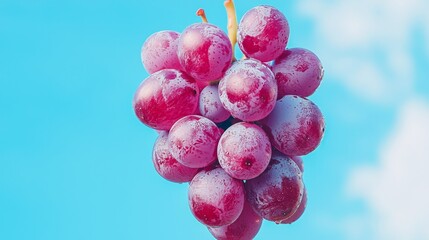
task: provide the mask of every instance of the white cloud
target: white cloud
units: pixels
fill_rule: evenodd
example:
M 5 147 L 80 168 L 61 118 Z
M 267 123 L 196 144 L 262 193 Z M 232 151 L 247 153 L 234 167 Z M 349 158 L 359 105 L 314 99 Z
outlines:
M 362 218 L 376 225 L 372 229 L 367 225 L 366 232 L 372 231 L 373 239 L 429 239 L 429 176 L 428 172 L 429 166 L 429 103 L 419 100 L 414 100 L 407 103 L 401 108 L 396 126 L 392 134 L 387 140 L 381 150 L 378 166 L 367 166 L 354 170 L 349 180 L 348 190 L 354 197 L 362 199 L 369 206 L 370 214 Z
M 414 72 L 414 60 L 411 53 L 412 43 L 412 34 L 417 25 L 423 25 L 429 33 L 429 21 L 426 16 L 429 5 L 428 0 L 379 0 L 375 1 L 371 0 L 305 0 L 299 2 L 299 11 L 309 18 L 313 18 L 320 51 L 319 54 L 325 66 L 327 72 L 343 83 L 352 91 L 367 99 L 378 102 L 395 101 L 400 96 L 406 96 L 413 90 Z
M 358 0 L 303 0 L 299 2 L 299 11 L 312 20 L 315 30 L 317 53 L 323 62 L 327 75 L 340 82 L 352 92 L 365 99 L 378 103 L 387 103 L 400 106 L 396 125 L 380 150 L 377 165 L 362 166 L 352 171 L 347 182 L 347 191 L 354 198 L 362 200 L 367 208 L 363 211 L 333 221 L 340 231 L 345 232 L 347 239 L 384 239 L 388 240 L 403 239 L 429 239 L 429 145 L 429 103 L 419 99 L 407 101 L 415 95 L 415 81 L 428 81 L 416 78 L 428 69 L 417 69 L 415 51 L 415 36 L 424 37 L 423 42 L 429 42 L 429 1 L 425 0 Z M 429 43 L 418 50 L 426 51 L 429 58 Z M 416 31 L 424 31 L 416 35 Z

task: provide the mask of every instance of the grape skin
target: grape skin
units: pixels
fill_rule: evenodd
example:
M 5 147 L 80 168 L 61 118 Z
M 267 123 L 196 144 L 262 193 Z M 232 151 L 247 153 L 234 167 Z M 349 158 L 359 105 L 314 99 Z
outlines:
M 218 227 L 228 225 L 237 220 L 243 210 L 244 203 L 245 199 L 243 182 L 231 177 L 221 168 L 216 168 L 212 170 L 203 170 L 194 177 L 189 186 L 188 196 L 190 209 L 196 219 L 207 226 L 214 227 Z
M 304 165 L 302 157 L 298 156 L 292 156 L 291 158 L 297 165 L 301 171 L 303 174 L 304 172 Z
M 191 181 L 194 176 L 198 173 L 199 169 L 186 167 L 178 162 L 171 154 L 169 150 L 167 139 L 169 133 L 162 131 L 159 136 L 154 145 L 152 155 L 152 160 L 155 168 L 159 175 L 169 181 L 179 183 L 187 182 Z
M 289 156 L 297 165 L 302 173 L 304 173 L 304 165 L 303 160 L 301 156 Z M 274 156 L 284 155 L 280 152 L 275 148 L 273 148 L 272 153 L 273 157 Z
M 304 189 L 303 196 L 298 208 L 290 217 L 286 219 L 281 221 L 280 223 L 283 224 L 290 224 L 298 220 L 303 214 L 305 210 L 307 203 L 307 192 L 305 186 Z
M 278 86 L 278 99 L 279 99 L 286 95 L 297 95 L 303 97 L 307 97 L 313 94 L 319 86 L 323 76 L 323 67 L 318 57 L 312 52 L 306 49 L 300 48 L 291 48 L 284 51 L 282 55 L 275 60 L 272 66 L 272 70 L 275 76 Z
M 169 130 L 174 123 L 179 119 L 185 116 L 192 114 L 196 111 L 199 97 L 199 91 L 195 80 L 182 71 L 171 69 L 164 69 L 152 74 L 141 83 L 136 92 L 133 101 L 133 106 L 135 113 L 142 123 L 156 130 Z
M 320 143 L 324 133 L 325 126 L 323 116 L 319 109 L 314 103 L 307 99 L 292 95 L 285 95 L 282 99 L 278 100 L 274 109 L 266 118 L 260 121 L 266 131 L 270 137 L 272 145 L 281 152 L 289 156 L 300 156 L 305 155 L 313 151 Z
M 217 127 L 215 123 L 204 117 L 196 115 L 189 115 L 178 120 L 171 129 L 168 136 L 168 143 L 172 156 L 179 162 L 187 167 L 196 168 L 200 168 L 205 167 L 216 160 L 216 151 L 218 142 L 222 134 L 221 130 Z
M 214 122 L 219 123 L 227 120 L 231 115 L 227 110 L 223 107 L 219 97 L 218 89 L 218 85 L 209 85 L 202 90 L 200 94 L 199 107 L 199 111 L 201 115 L 208 118 Z
M 189 26 L 184 30 L 179 39 L 178 48 L 178 55 L 181 65 L 187 73 L 198 81 L 204 82 L 213 81 L 220 79 L 230 65 L 232 60 L 232 46 L 226 34 L 221 29 L 214 25 L 206 23 L 197 23 Z
M 256 212 L 265 219 L 270 221 L 274 221 L 278 223 L 290 217 L 298 208 L 301 201 L 304 187 L 302 179 L 302 174 L 298 167 L 292 159 L 284 155 L 273 155 L 270 163 L 265 172 L 256 178 L 246 181 L 245 186 L 248 201 Z
M 142 47 L 141 52 L 141 59 L 144 66 L 148 73 L 151 74 L 160 70 L 165 69 L 173 69 L 182 70 L 177 54 L 178 45 L 178 41 L 180 34 L 176 32 L 172 31 L 161 31 L 153 34 L 147 38 Z
M 222 168 L 231 176 L 237 179 L 245 180 L 254 178 L 260 175 L 266 168 L 270 162 L 272 151 L 270 142 L 268 137 L 262 128 L 254 124 L 245 122 L 241 122 L 233 125 L 227 129 L 220 139 L 217 150 L 219 162 Z
M 209 232 L 218 240 L 250 240 L 254 238 L 260 230 L 263 220 L 253 209 L 249 203 L 245 200 L 243 210 L 241 214 L 238 219 L 229 225 L 214 228 L 212 227 L 208 227 Z
M 267 62 L 273 60 L 281 55 L 281 54 L 286 47 L 289 37 L 289 33 L 290 31 L 288 22 L 285 16 L 280 11 L 273 7 L 269 6 L 257 6 L 246 12 L 239 23 L 237 39 L 240 48 L 246 56 L 257 59 L 263 62 Z
M 238 61 L 231 66 L 219 83 L 219 94 L 223 107 L 230 112 L 233 117 L 246 121 L 257 121 L 267 116 L 272 110 L 274 108 L 277 97 L 277 85 L 273 74 L 271 71 L 266 65 L 259 61 L 254 59 L 248 59 L 244 60 Z

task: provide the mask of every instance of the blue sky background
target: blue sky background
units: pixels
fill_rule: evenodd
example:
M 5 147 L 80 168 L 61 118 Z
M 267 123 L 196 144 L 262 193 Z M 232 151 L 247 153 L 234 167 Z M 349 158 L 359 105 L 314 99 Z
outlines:
M 225 29 L 226 19 L 222 1 L 117 1 L 107 0 L 99 1 L 1 0 L 0 8 L 0 239 L 16 240 L 95 239 L 212 239 L 206 228 L 194 219 L 187 204 L 187 184 L 173 184 L 159 177 L 152 166 L 151 151 L 157 134 L 136 120 L 131 104 L 134 92 L 141 81 L 148 76 L 140 61 L 140 48 L 146 38 L 154 32 L 168 29 L 180 32 L 188 25 L 199 21 L 194 12 L 201 7 L 206 10 L 209 21 Z M 285 13 L 291 27 L 290 47 L 305 47 L 318 54 L 325 67 L 325 77 L 318 91 L 310 98 L 320 107 L 326 118 L 326 134 L 318 149 L 304 158 L 305 168 L 304 178 L 308 193 L 308 206 L 302 218 L 294 224 L 278 226 L 265 221 L 256 239 L 402 239 L 429 239 L 429 233 L 424 226 L 429 220 L 428 193 L 420 189 L 427 189 L 428 176 L 417 169 L 427 169 L 429 151 L 429 76 L 427 68 L 429 61 L 429 20 L 422 9 L 429 9 L 425 0 L 413 0 L 405 5 L 398 1 L 330 1 L 326 0 L 280 1 L 246 1 L 236 0 L 239 18 L 251 7 L 262 4 L 273 5 Z

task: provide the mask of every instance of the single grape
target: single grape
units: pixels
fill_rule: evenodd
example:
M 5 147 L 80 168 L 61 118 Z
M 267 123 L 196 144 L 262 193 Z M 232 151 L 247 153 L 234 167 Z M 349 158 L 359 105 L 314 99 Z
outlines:
M 227 110 L 223 107 L 219 97 L 218 89 L 218 85 L 209 85 L 202 90 L 200 94 L 199 105 L 199 110 L 202 116 L 208 118 L 214 122 L 219 123 L 227 120 L 231 115 Z
M 214 227 L 218 227 L 230 224 L 237 220 L 241 213 L 242 212 L 245 199 L 243 182 L 231 177 L 221 168 L 216 168 L 212 170 L 203 170 L 194 177 L 189 186 L 188 196 L 190 208 L 196 219 L 207 226 Z
M 169 130 L 174 123 L 179 119 L 183 117 L 194 113 L 197 108 L 199 96 L 199 91 L 195 80 L 182 71 L 171 69 L 165 69 L 152 74 L 141 83 L 134 96 L 133 105 L 135 112 L 140 121 L 148 126 L 157 130 Z
M 180 183 L 187 182 L 191 181 L 194 176 L 198 173 L 199 169 L 195 168 L 190 168 L 183 165 L 178 162 L 170 153 L 167 141 L 168 133 L 164 131 L 159 134 L 159 136 L 154 145 L 153 150 L 152 158 L 154 166 L 156 170 L 161 176 L 167 180 L 174 182 Z
M 196 115 L 189 115 L 178 120 L 171 129 L 168 136 L 168 143 L 172 156 L 179 162 L 187 167 L 196 168 L 201 168 L 207 166 L 216 160 L 216 151 L 218 142 L 222 134 L 221 130 L 217 127 L 215 123 L 204 117 Z
M 227 35 L 219 28 L 214 25 L 206 23 L 196 23 L 186 28 L 180 36 L 178 46 L 178 55 L 180 63 L 187 73 L 198 81 L 205 82 L 219 80 L 230 65 L 232 60 L 232 47 Z
M 217 150 L 218 159 L 221 166 L 229 175 L 237 179 L 245 180 L 254 178 L 260 175 L 266 168 L 270 162 L 272 151 L 269 139 L 264 130 L 255 124 L 245 122 L 241 122 L 233 125 L 227 129 L 220 139 Z
M 215 227 L 208 227 L 208 229 L 213 236 L 218 240 L 250 240 L 254 238 L 260 230 L 263 220 L 253 209 L 247 201 L 245 200 L 243 210 L 241 214 L 238 219 L 229 225 L 213 228 Z
M 273 74 L 267 66 L 259 61 L 254 59 L 248 59 L 235 62 L 221 80 L 219 84 L 219 91 L 220 99 L 224 108 L 228 110 L 234 118 L 240 119 L 244 121 L 257 121 L 267 116 L 272 110 L 274 108 L 277 97 L 277 85 Z
M 172 31 L 160 31 L 149 36 L 143 45 L 141 51 L 141 56 L 142 62 L 145 68 L 149 74 L 156 72 L 163 69 L 174 69 L 181 70 L 182 68 L 178 58 L 177 52 L 178 48 L 178 41 L 180 34 L 176 32 Z
M 270 136 L 272 145 L 281 152 L 289 156 L 300 156 L 305 155 L 313 151 L 320 143 L 324 133 L 324 128 L 325 126 L 323 116 L 319 109 L 314 103 L 307 99 L 292 95 L 285 95 L 282 99 L 278 100 L 274 109 L 265 119 L 261 120 L 261 123 L 268 134 Z
M 305 187 L 304 186 L 303 196 L 298 208 L 290 217 L 286 219 L 281 221 L 280 223 L 283 224 L 290 224 L 298 220 L 303 214 L 305 210 L 307 203 L 307 192 Z
M 247 57 L 255 58 L 263 62 L 267 62 L 273 60 L 281 55 L 287 44 L 289 37 L 289 33 L 290 31 L 288 22 L 285 16 L 280 11 L 273 7 L 269 6 L 257 6 L 246 12 L 239 23 L 237 40 L 240 48 Z
M 284 155 L 273 155 L 270 163 L 265 172 L 256 178 L 247 180 L 245 184 L 247 199 L 257 213 L 265 219 L 271 221 L 278 223 L 290 217 L 298 208 L 301 201 L 304 187 L 302 179 L 302 174 L 298 167 L 292 159 Z
M 298 48 L 291 48 L 284 51 L 281 56 L 276 59 L 272 67 L 272 70 L 275 76 L 278 86 L 278 99 L 279 99 L 286 95 L 297 95 L 303 97 L 307 97 L 313 94 L 319 86 L 323 76 L 323 67 L 318 57 L 312 52 L 306 49 Z

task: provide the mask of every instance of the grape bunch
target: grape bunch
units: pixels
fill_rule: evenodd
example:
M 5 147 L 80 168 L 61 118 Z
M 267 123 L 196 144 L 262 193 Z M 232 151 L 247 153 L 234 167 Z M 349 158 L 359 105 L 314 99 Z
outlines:
M 228 33 L 208 22 L 203 9 L 196 12 L 204 21 L 187 26 L 181 33 L 173 31 L 161 31 L 153 34 L 144 42 L 141 53 L 143 65 L 150 75 L 140 84 L 134 96 L 133 105 L 136 115 L 142 123 L 158 131 L 159 136 L 154 145 L 152 155 L 154 167 L 163 178 L 176 183 L 189 182 L 188 198 L 190 210 L 198 221 L 205 225 L 216 239 L 241 240 L 253 239 L 258 232 L 264 219 L 279 224 L 289 224 L 297 220 L 305 211 L 307 195 L 303 179 L 303 163 L 301 157 L 313 151 L 320 143 L 324 133 L 324 121 L 321 111 L 308 97 L 318 88 L 323 76 L 323 69 L 320 61 L 314 53 L 304 48 L 286 48 L 290 31 L 288 21 L 282 12 L 271 6 L 258 6 L 247 11 L 238 24 L 233 0 L 225 0 L 228 20 Z M 239 61 L 235 57 L 234 48 L 237 43 L 244 56 Z

